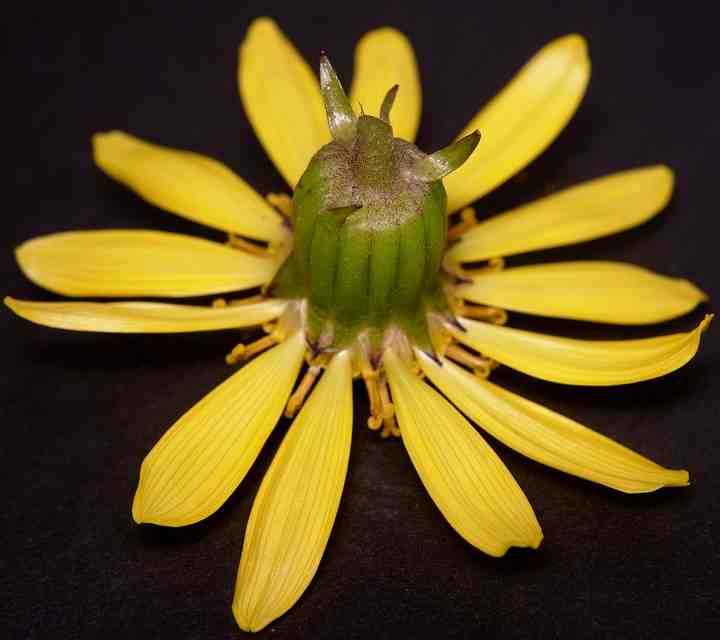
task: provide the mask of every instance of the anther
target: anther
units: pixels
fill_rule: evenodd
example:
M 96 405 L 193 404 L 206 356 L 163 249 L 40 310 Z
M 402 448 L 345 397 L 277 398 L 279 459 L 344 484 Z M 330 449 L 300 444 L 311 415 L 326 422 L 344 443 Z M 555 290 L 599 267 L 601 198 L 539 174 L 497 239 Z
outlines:
M 368 427 L 372 430 L 378 430 L 382 425 L 382 413 L 380 395 L 380 388 L 379 377 L 377 367 L 372 365 L 364 348 L 361 346 L 357 351 L 357 366 L 365 385 L 370 404 L 370 415 L 367 421 Z
M 284 216 L 287 218 L 292 218 L 293 206 L 291 197 L 284 193 L 267 193 L 266 199 L 271 206 L 272 206 Z
M 460 211 L 460 221 L 448 229 L 447 236 L 447 240 L 451 242 L 459 238 L 459 237 L 477 224 L 477 220 L 475 211 L 472 207 L 468 207 Z
M 445 356 L 453 360 L 470 368 L 474 374 L 486 379 L 493 367 L 492 360 L 469 352 L 458 345 L 453 343 L 446 348 Z
M 389 391 L 387 381 L 383 378 L 380 382 L 380 389 L 379 387 L 382 419 L 382 430 L 380 434 L 382 438 L 387 438 L 391 436 L 400 437 L 400 431 L 395 420 L 395 415 L 394 406 L 390 399 Z
M 228 236 L 228 241 L 227 243 L 230 247 L 241 250 L 254 255 L 261 255 L 263 256 L 267 254 L 267 249 L 263 246 L 245 239 L 240 236 L 230 233 Z
M 498 325 L 504 325 L 507 321 L 507 312 L 503 309 L 489 306 L 469 304 L 461 302 L 457 311 L 458 315 L 463 317 L 476 319 Z
M 226 308 L 229 306 L 239 306 L 257 303 L 264 301 L 266 298 L 260 294 L 257 294 L 243 298 L 230 300 L 224 298 L 214 298 L 211 303 L 212 308 Z
M 361 371 L 362 378 L 365 384 L 370 403 L 370 416 L 367 422 L 369 428 L 373 430 L 379 429 L 383 423 L 380 390 L 380 385 L 377 371 L 369 368 Z
M 247 345 L 240 343 L 226 356 L 226 362 L 231 365 L 241 361 L 247 360 L 256 355 L 280 342 L 279 337 L 274 333 L 265 336 Z
M 462 269 L 462 275 L 471 278 L 485 274 L 500 271 L 505 268 L 505 259 L 501 257 L 496 257 L 488 260 L 486 265 L 475 269 Z
M 308 368 L 303 377 L 298 387 L 288 400 L 285 411 L 285 416 L 291 418 L 295 416 L 297 412 L 302 406 L 306 398 L 317 378 L 323 369 L 313 365 Z

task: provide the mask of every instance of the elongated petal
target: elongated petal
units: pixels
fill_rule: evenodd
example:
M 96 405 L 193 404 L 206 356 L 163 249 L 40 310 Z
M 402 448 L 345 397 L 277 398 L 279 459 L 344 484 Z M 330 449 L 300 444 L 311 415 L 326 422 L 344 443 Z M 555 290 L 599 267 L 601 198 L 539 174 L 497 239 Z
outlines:
M 280 416 L 299 372 L 304 351 L 304 339 L 298 332 L 280 345 L 263 354 L 245 366 L 204 398 L 177 421 L 158 442 L 143 461 L 132 510 L 135 522 L 177 527 L 198 522 L 215 512 L 227 499 L 244 478 Z
M 18 315 L 37 324 L 68 330 L 117 333 L 170 333 L 203 331 L 247 327 L 262 324 L 280 315 L 287 304 L 280 300 L 268 300 L 256 303 L 216 308 L 173 304 L 142 302 L 111 303 L 73 302 L 34 302 L 6 297 L 4 303 Z
M 118 130 L 93 135 L 94 162 L 106 173 L 126 185 L 152 204 L 205 225 L 263 241 L 276 242 L 283 240 L 286 236 L 281 217 L 270 205 L 239 177 L 222 163 L 202 155 L 149 143 Z
M 314 576 L 326 546 L 337 512 L 346 475 L 350 449 L 352 426 L 352 390 L 350 356 L 345 352 L 336 355 L 284 439 L 257 494 L 246 531 L 233 603 L 233 613 L 240 628 L 249 631 L 258 631 L 288 610 L 300 597 Z
M 351 90 L 351 101 L 356 110 L 360 104 L 367 114 L 378 115 L 384 96 L 393 85 L 399 85 L 399 90 L 390 115 L 390 119 L 395 136 L 410 141 L 415 140 L 420 120 L 422 100 L 420 78 L 412 46 L 408 39 L 396 29 L 385 27 L 367 33 L 361 38 L 356 47 L 354 75 Z
M 449 403 L 412 372 L 392 351 L 387 351 L 384 359 L 403 442 L 422 481 L 437 506 L 454 529 L 472 545 L 493 556 L 502 556 L 510 546 L 537 548 L 542 540 L 542 532 L 529 503 L 510 473 L 487 443 Z
M 290 186 L 294 188 L 300 177 L 307 167 L 311 158 L 322 146 L 331 140 L 317 78 L 288 39 L 281 32 L 274 21 L 268 18 L 260 18 L 253 21 L 240 48 L 239 67 L 239 90 L 246 113 L 259 139 L 268 155 Z
M 465 206 L 498 186 L 532 161 L 554 140 L 573 115 L 585 92 L 590 75 L 590 63 L 585 40 L 580 35 L 569 35 L 553 41 L 541 49 L 513 78 L 508 85 L 483 108 L 468 124 L 458 137 L 479 129 L 484 139 L 465 165 L 444 180 L 448 195 L 448 210 L 453 211 Z
M 667 204 L 673 189 L 673 173 L 666 166 L 652 166 L 616 173 L 581 184 L 493 217 L 479 224 L 463 235 L 459 242 L 449 250 L 449 258 L 458 261 L 475 261 L 566 245 L 605 236 L 639 225 L 655 215 Z
M 176 297 L 213 294 L 258 286 L 270 282 L 278 266 L 275 257 L 258 257 L 211 241 L 184 235 L 164 232 L 135 230 L 68 231 L 37 237 L 22 244 L 16 251 L 16 258 L 25 275 L 35 283 L 54 292 L 69 296 L 153 296 Z
M 654 491 L 665 486 L 683 486 L 688 484 L 688 473 L 683 470 L 666 469 L 612 440 L 576 422 L 477 377 L 444 358 L 440 366 L 423 354 L 418 356 L 421 367 L 430 380 L 454 403 L 476 423 L 506 445 L 532 459 L 560 470 L 627 493 L 640 493 Z
M 607 386 L 632 383 L 663 376 L 685 365 L 697 352 L 702 332 L 708 325 L 713 316 L 708 315 L 693 331 L 644 339 L 606 341 L 569 339 L 463 319 L 461 323 L 467 330 L 463 332 L 453 327 L 448 327 L 458 340 L 487 356 L 513 368 L 538 378 L 565 384 L 591 386 Z
M 617 262 L 586 261 L 578 262 L 550 263 L 536 266 L 519 267 L 480 274 L 473 278 L 471 284 L 460 285 L 456 290 L 457 295 L 470 301 L 516 311 L 554 317 L 620 324 L 642 324 L 659 322 L 685 314 L 707 299 L 706 295 L 688 280 L 661 276 L 641 267 Z

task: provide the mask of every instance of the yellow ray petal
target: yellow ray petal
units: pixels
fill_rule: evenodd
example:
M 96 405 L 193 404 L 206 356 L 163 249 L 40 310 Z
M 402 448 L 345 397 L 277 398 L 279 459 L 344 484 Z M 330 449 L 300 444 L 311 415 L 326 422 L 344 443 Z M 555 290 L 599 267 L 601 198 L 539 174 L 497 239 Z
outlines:
M 351 92 L 351 102 L 356 111 L 361 104 L 366 113 L 377 116 L 385 94 L 395 84 L 399 85 L 399 90 L 390 115 L 391 122 L 395 136 L 410 141 L 415 141 L 421 113 L 421 90 L 420 77 L 411 43 L 402 33 L 393 28 L 384 27 L 367 33 L 358 42 L 355 53 L 355 66 Z
M 328 540 L 338 509 L 348 464 L 352 427 L 352 390 L 350 357 L 347 351 L 336 355 L 285 437 L 258 491 L 247 527 L 233 601 L 233 612 L 239 626 L 246 631 L 258 631 L 288 610 L 300 597 L 315 574 Z
M 175 423 L 158 442 L 143 461 L 132 509 L 135 522 L 177 527 L 198 522 L 215 512 L 227 499 L 244 478 L 281 414 L 301 366 L 304 349 L 304 339 L 299 331 L 283 343 L 259 356 L 206 396 Z
M 120 131 L 113 131 L 93 135 L 94 162 L 106 173 L 126 185 L 152 204 L 205 225 L 267 242 L 279 242 L 286 237 L 281 216 L 260 196 L 238 176 L 222 163 L 203 155 L 152 144 Z
M 35 283 L 54 292 L 69 296 L 158 296 L 177 297 L 213 294 L 258 286 L 270 282 L 278 266 L 276 256 L 258 257 L 211 241 L 184 235 L 164 232 L 136 230 L 101 230 L 64 232 L 37 237 L 22 244 L 16 249 L 16 258 L 25 275 Z
M 617 262 L 585 261 L 579 262 L 550 263 L 541 265 L 514 268 L 493 272 L 482 273 L 472 278 L 472 283 L 459 285 L 455 294 L 470 301 L 511 310 L 546 316 L 620 324 L 642 324 L 659 322 L 685 314 L 708 297 L 688 280 L 661 276 L 641 267 Z
M 493 217 L 473 227 L 449 251 L 449 258 L 460 262 L 482 260 L 571 244 L 612 234 L 643 223 L 660 211 L 667 203 L 672 193 L 674 180 L 672 171 L 664 166 L 652 166 L 616 173 L 586 182 Z
M 418 377 L 391 351 L 386 351 L 384 359 L 403 442 L 422 481 L 437 506 L 454 529 L 472 545 L 493 556 L 502 556 L 510 546 L 537 548 L 542 540 L 542 532 L 531 507 L 522 491 L 501 461 L 485 441 L 447 401 Z
M 4 303 L 18 315 L 37 324 L 68 330 L 119 333 L 171 333 L 214 330 L 247 327 L 262 324 L 280 315 L 287 304 L 281 300 L 270 300 L 254 303 L 217 308 L 173 304 L 142 302 L 111 303 L 73 302 L 34 302 L 6 297 Z
M 580 35 L 568 35 L 551 42 L 540 50 L 513 78 L 468 124 L 458 138 L 479 129 L 483 137 L 480 145 L 464 165 L 443 180 L 448 193 L 448 210 L 453 211 L 463 207 L 495 188 L 532 161 L 553 141 L 574 114 L 585 92 L 590 75 L 590 63 L 585 40 Z
M 637 382 L 663 376 L 685 365 L 697 352 L 702 332 L 708 325 L 713 316 L 709 315 L 692 331 L 644 339 L 606 341 L 569 339 L 463 319 L 461 323 L 468 330 L 464 332 L 452 327 L 448 327 L 458 340 L 486 356 L 534 377 L 565 384 L 592 386 L 608 386 Z
M 444 358 L 441 367 L 422 353 L 417 357 L 425 374 L 443 393 L 477 424 L 506 445 L 532 459 L 560 470 L 627 493 L 640 493 L 654 491 L 665 486 L 683 486 L 688 484 L 688 471 L 666 469 L 612 440 L 580 424 L 473 375 Z
M 274 21 L 268 18 L 257 18 L 250 26 L 240 49 L 239 66 L 239 87 L 242 100 L 248 118 L 267 153 L 289 185 L 294 188 L 312 157 L 320 147 L 331 140 L 317 78 L 288 39 L 281 32 Z

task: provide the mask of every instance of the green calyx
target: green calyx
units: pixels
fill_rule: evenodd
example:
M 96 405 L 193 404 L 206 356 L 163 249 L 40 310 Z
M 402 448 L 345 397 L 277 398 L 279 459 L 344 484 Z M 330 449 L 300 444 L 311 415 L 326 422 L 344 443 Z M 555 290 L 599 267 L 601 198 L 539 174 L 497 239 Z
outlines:
M 448 313 L 440 265 L 447 241 L 446 193 L 440 179 L 461 165 L 478 145 L 480 134 L 476 132 L 429 156 L 411 143 L 394 137 L 389 116 L 399 87 L 391 87 L 383 102 L 379 118 L 363 114 L 357 117 L 328 59 L 323 55 L 320 64 L 320 84 L 333 140 L 316 153 L 295 189 L 293 200 L 294 247 L 269 289 L 272 296 L 307 299 L 307 340 L 319 351 L 343 348 L 362 335 L 378 357 L 386 330 L 400 328 L 418 347 L 433 352 L 427 325 L 428 313 Z

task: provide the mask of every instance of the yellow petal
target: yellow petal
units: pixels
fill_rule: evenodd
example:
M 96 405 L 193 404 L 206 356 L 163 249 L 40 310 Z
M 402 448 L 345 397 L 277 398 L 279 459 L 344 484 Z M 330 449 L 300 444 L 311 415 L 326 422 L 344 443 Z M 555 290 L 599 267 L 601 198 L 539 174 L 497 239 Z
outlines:
M 454 529 L 472 545 L 493 556 L 502 556 L 510 546 L 537 548 L 542 540 L 542 532 L 528 501 L 510 473 L 487 443 L 447 401 L 418 377 L 391 351 L 386 351 L 384 359 L 403 442 L 422 481 L 437 506 Z
M 701 334 L 712 318 L 709 314 L 693 331 L 643 339 L 606 341 L 569 339 L 463 319 L 461 323 L 466 329 L 465 333 L 453 327 L 448 327 L 458 340 L 487 356 L 510 367 L 535 377 L 564 384 L 592 386 L 607 386 L 637 382 L 663 376 L 679 368 L 688 362 L 698 350 Z
M 459 285 L 456 290 L 457 295 L 470 301 L 516 311 L 547 316 L 619 324 L 642 324 L 659 322 L 685 314 L 707 299 L 706 295 L 687 280 L 661 276 L 641 267 L 617 262 L 585 261 L 578 262 L 551 263 L 534 266 L 520 267 L 479 274 L 472 279 L 472 283 Z
M 307 167 L 312 156 L 325 144 L 331 140 L 317 78 L 288 39 L 281 32 L 274 21 L 268 18 L 257 18 L 250 26 L 240 49 L 239 66 L 239 90 L 246 113 L 265 150 L 292 189 Z
M 482 260 L 571 244 L 612 234 L 639 225 L 655 215 L 666 205 L 672 193 L 674 181 L 672 171 L 664 166 L 652 166 L 616 173 L 581 184 L 493 217 L 471 228 L 448 253 L 450 258 L 460 262 Z
M 483 137 L 480 145 L 464 165 L 443 180 L 448 193 L 448 210 L 453 211 L 462 208 L 498 186 L 533 160 L 552 142 L 572 117 L 585 92 L 590 75 L 590 63 L 585 40 L 580 35 L 569 35 L 553 41 L 541 49 L 513 78 L 508 85 L 483 108 L 468 124 L 458 138 L 479 129 Z
M 299 331 L 280 345 L 259 356 L 206 396 L 175 423 L 158 442 L 143 461 L 132 509 L 135 522 L 177 527 L 195 523 L 211 515 L 222 505 L 244 478 L 281 414 L 297 377 L 304 352 L 304 339 Z
M 328 540 L 339 505 L 348 465 L 352 428 L 352 376 L 349 352 L 337 354 L 285 437 L 262 483 L 254 502 L 245 536 L 233 603 L 233 612 L 239 626 L 246 631 L 258 631 L 288 610 L 300 597 L 315 574 Z
M 211 158 L 190 152 L 152 144 L 120 131 L 113 131 L 93 135 L 94 162 L 106 173 L 126 185 L 152 204 L 205 225 L 267 242 L 280 242 L 286 237 L 281 216 L 248 185 L 225 165 Z
M 103 230 L 66 232 L 37 237 L 22 244 L 16 249 L 16 258 L 25 275 L 35 283 L 54 292 L 69 296 L 161 296 L 174 297 L 206 295 L 259 286 L 271 280 L 278 266 L 276 257 L 258 257 L 211 241 L 184 235 L 164 232 L 136 230 Z
M 37 324 L 68 330 L 119 333 L 171 333 L 214 330 L 247 327 L 262 324 L 280 315 L 287 303 L 279 299 L 218 308 L 146 302 L 108 303 L 76 302 L 34 302 L 6 297 L 4 303 L 18 315 Z
M 612 440 L 580 424 L 473 375 L 444 358 L 441 367 L 423 354 L 418 359 L 425 374 L 443 393 L 477 424 L 506 445 L 526 456 L 551 467 L 627 493 L 640 493 L 654 491 L 665 486 L 683 486 L 688 484 L 688 471 L 666 469 Z
M 381 104 L 385 95 L 392 86 L 399 85 L 399 90 L 390 115 L 391 122 L 395 136 L 413 142 L 416 136 L 421 114 L 421 89 L 419 72 L 411 43 L 402 33 L 393 28 L 384 27 L 367 33 L 358 42 L 355 53 L 355 65 L 353 81 L 351 89 L 351 101 L 356 111 L 361 104 L 365 112 L 375 116 L 379 114 Z

